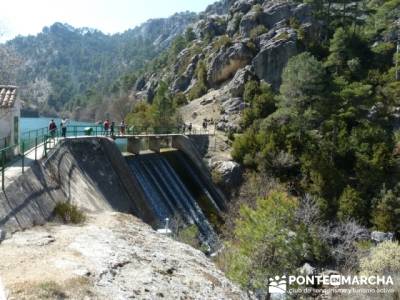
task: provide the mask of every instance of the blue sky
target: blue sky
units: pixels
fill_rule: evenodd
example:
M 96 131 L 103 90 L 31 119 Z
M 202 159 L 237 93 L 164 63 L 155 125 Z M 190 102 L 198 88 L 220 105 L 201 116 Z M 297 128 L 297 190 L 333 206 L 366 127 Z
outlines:
M 7 2 L 6 9 L 0 9 L 0 27 L 3 34 L 2 41 L 9 39 L 17 35 L 22 35 L 35 34 L 41 31 L 43 27 L 58 22 L 68 23 L 75 27 L 89 27 L 99 29 L 106 33 L 112 33 L 121 32 L 140 24 L 151 18 L 168 17 L 174 13 L 188 10 L 198 12 L 204 10 L 208 4 L 214 3 L 217 0 L 13 0 Z

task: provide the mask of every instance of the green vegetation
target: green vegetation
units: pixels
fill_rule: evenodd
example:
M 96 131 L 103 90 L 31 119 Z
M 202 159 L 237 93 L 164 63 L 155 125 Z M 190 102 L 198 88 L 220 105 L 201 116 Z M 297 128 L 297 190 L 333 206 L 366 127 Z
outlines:
M 198 229 L 196 225 L 191 225 L 189 226 L 181 229 L 175 234 L 175 238 L 176 240 L 189 245 L 195 248 L 199 249 L 201 246 L 199 238 L 199 233 Z
M 275 95 L 265 88 L 262 92 L 255 81 L 247 83 L 244 97 L 247 102 L 256 104 L 245 110 L 242 122 L 245 132 L 234 141 L 233 157 L 244 165 L 277 178 L 283 182 L 292 184 L 297 195 L 307 193 L 314 196 L 322 213 L 327 220 L 355 220 L 361 224 L 381 230 L 399 232 L 398 226 L 394 224 L 394 219 L 398 218 L 398 203 L 395 185 L 398 175 L 395 133 L 390 123 L 392 107 L 398 105 L 398 96 L 400 85 L 395 81 L 393 60 L 394 50 L 392 43 L 374 44 L 368 23 L 370 19 L 363 25 L 350 25 L 347 20 L 331 15 L 332 36 L 324 46 L 325 50 L 310 49 L 311 52 L 304 52 L 290 59 L 282 75 L 282 83 L 279 93 Z M 347 25 L 342 27 L 336 27 L 335 22 Z M 384 31 L 376 32 L 374 37 L 382 35 Z
M 66 293 L 63 291 L 63 287 L 57 283 L 53 281 L 48 281 L 40 284 L 39 284 L 37 288 L 38 292 L 37 292 L 39 297 L 43 299 L 64 299 L 68 297 Z
M 126 120 L 128 125 L 138 128 L 147 130 L 153 128 L 153 129 L 162 128 L 176 128 L 181 122 L 180 118 L 176 110 L 177 102 L 182 103 L 182 95 L 174 98 L 168 90 L 168 86 L 163 82 L 159 83 L 152 105 L 145 102 L 140 102 L 135 105 L 132 112 L 127 115 Z
M 208 90 L 207 85 L 207 68 L 205 62 L 201 61 L 200 61 L 197 66 L 196 73 L 196 82 L 194 86 L 190 91 L 188 96 L 190 100 L 192 100 L 200 97 L 204 95 L 207 91 Z
M 366 275 L 374 275 L 378 274 L 387 275 L 400 275 L 400 246 L 398 242 L 394 242 L 386 241 L 373 248 L 372 249 L 369 255 L 362 259 L 361 260 L 361 272 Z
M 254 39 L 260 35 L 266 33 L 268 31 L 266 27 L 263 25 L 259 25 L 257 26 L 250 31 L 250 38 L 253 39 Z
M 231 39 L 228 35 L 224 35 L 220 37 L 219 37 L 215 40 L 213 44 L 213 48 L 218 50 L 219 49 L 231 46 L 232 45 L 232 41 Z
M 295 269 L 297 261 L 301 252 L 302 239 L 294 232 L 298 226 L 295 220 L 295 211 L 298 205 L 297 200 L 289 196 L 283 192 L 276 191 L 271 193 L 267 198 L 258 200 L 256 208 L 253 209 L 247 206 L 243 206 L 240 211 L 240 216 L 236 223 L 234 233 L 235 239 L 228 244 L 227 262 L 226 263 L 228 275 L 243 286 L 251 289 L 264 288 L 266 283 L 271 274 L 291 274 Z
M 274 92 L 266 84 L 255 81 L 246 82 L 244 97 L 247 106 L 241 118 L 243 133 L 235 136 L 232 155 L 235 160 L 243 164 L 249 173 L 284 187 L 285 192 L 270 190 L 253 196 L 246 181 L 255 180 L 247 177 L 226 218 L 226 226 L 234 226 L 233 230 L 227 230 L 227 253 L 218 259 L 219 264 L 231 278 L 250 291 L 262 287 L 270 275 L 294 272 L 307 261 L 318 267 L 332 266 L 341 271 L 377 274 L 400 272 L 392 263 L 399 251 L 399 243 L 387 242 L 372 249 L 367 237 L 362 234 L 367 228 L 400 234 L 399 145 L 399 133 L 394 130 L 393 111 L 399 105 L 400 83 L 395 80 L 395 43 L 389 38 L 395 34 L 394 23 L 400 12 L 400 1 L 379 1 L 372 1 L 333 1 L 310 1 L 315 16 L 325 21 L 325 27 L 316 38 L 301 32 L 299 43 L 305 51 L 290 59 L 282 75 L 280 90 Z M 302 207 L 302 198 L 312 199 L 312 203 Z M 299 34 L 300 28 L 294 19 L 290 22 Z M 262 181 L 255 189 L 264 190 Z M 340 235 L 340 241 L 335 240 Z
M 59 218 L 65 223 L 80 224 L 84 222 L 85 222 L 86 218 L 85 214 L 76 206 L 72 204 L 65 202 L 58 202 L 54 210 L 54 212 L 55 216 Z

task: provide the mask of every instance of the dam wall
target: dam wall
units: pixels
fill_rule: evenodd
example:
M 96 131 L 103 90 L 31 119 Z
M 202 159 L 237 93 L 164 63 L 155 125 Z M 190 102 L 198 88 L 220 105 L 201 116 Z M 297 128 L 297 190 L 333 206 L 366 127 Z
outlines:
M 154 221 L 154 216 L 148 208 L 140 188 L 136 185 L 136 180 L 131 173 L 125 160 L 112 140 L 105 138 L 84 138 L 80 139 L 65 139 L 56 149 L 49 152 L 48 157 L 35 163 L 23 174 L 7 186 L 4 192 L 0 192 L 0 229 L 7 232 L 13 232 L 45 223 L 51 219 L 54 208 L 58 202 L 69 202 L 87 211 L 93 212 L 100 211 L 115 211 L 134 214 L 150 224 Z
M 209 169 L 208 169 L 203 161 L 203 151 L 206 151 L 209 141 L 209 136 L 193 136 L 189 137 L 183 135 L 173 136 L 172 143 L 172 147 L 183 152 L 189 159 L 191 163 L 195 165 L 196 169 L 200 172 L 205 184 L 208 188 L 216 193 L 219 200 L 219 204 L 222 210 L 226 207 L 226 201 L 225 197 L 221 191 L 214 186 Z

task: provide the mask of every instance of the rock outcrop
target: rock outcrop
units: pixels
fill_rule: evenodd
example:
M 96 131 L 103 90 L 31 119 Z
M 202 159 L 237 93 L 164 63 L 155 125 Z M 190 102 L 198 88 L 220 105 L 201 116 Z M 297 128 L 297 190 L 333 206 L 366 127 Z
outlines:
M 225 81 L 235 75 L 237 70 L 249 64 L 254 55 L 251 49 L 244 43 L 235 43 L 232 47 L 226 48 L 221 49 L 211 61 L 207 76 L 208 83 L 212 86 L 216 86 L 220 83 Z
M 231 96 L 234 97 L 242 97 L 245 89 L 245 84 L 249 81 L 255 79 L 255 77 L 252 66 L 249 65 L 242 69 L 238 70 L 233 78 L 227 85 L 224 89 L 228 89 Z
M 79 299 L 247 299 L 246 295 L 226 278 L 203 253 L 189 246 L 175 241 L 159 234 L 133 216 L 117 213 L 107 212 L 96 215 L 91 215 L 83 226 L 73 226 L 50 224 L 18 233 L 0 244 L 0 273 L 10 299 L 58 299 L 60 294 L 64 298 Z
M 260 51 L 253 60 L 252 63 L 255 73 L 259 79 L 270 83 L 273 88 L 278 89 L 281 82 L 281 76 L 284 68 L 291 57 L 297 54 L 296 38 L 296 34 L 292 29 L 284 28 L 275 33 L 274 38 L 270 39 L 268 33 L 260 37 L 259 41 L 260 47 Z
M 242 171 L 241 166 L 237 163 L 233 161 L 215 161 L 217 162 L 213 162 L 211 166 L 214 172 L 218 173 L 222 180 L 222 185 L 229 188 L 237 187 L 240 183 L 242 178 Z

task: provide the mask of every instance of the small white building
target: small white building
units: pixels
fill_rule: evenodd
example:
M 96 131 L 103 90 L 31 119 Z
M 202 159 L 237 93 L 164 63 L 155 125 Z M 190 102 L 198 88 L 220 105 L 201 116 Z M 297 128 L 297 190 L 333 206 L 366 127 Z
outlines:
M 17 87 L 9 85 L 0 85 L 0 148 L 19 144 L 20 122 L 20 102 L 17 96 Z M 15 150 L 7 153 L 10 155 L 16 155 L 20 152 L 17 146 Z

